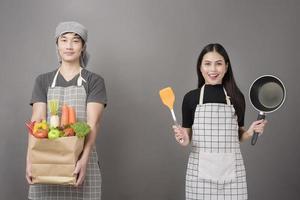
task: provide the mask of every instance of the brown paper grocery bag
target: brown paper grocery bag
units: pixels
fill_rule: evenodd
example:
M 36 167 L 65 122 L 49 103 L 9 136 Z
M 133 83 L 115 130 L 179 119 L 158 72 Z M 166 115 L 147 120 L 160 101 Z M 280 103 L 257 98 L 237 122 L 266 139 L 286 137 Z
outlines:
M 32 166 L 31 165 L 32 179 L 33 183 L 55 184 L 68 185 L 74 185 L 76 182 L 76 175 L 73 175 L 76 163 L 83 149 L 84 142 L 84 138 L 79 138 L 76 136 L 66 137 L 62 137 L 55 139 L 40 139 L 33 136 L 29 134 L 29 153 Z

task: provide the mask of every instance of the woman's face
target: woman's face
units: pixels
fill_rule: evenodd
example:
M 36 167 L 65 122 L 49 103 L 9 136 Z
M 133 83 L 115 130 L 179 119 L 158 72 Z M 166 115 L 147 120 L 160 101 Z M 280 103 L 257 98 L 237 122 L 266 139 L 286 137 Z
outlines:
M 80 62 L 80 58 L 82 50 L 83 50 L 83 46 L 81 38 L 77 34 L 73 33 L 68 33 L 61 35 L 58 39 L 57 45 L 58 47 L 59 55 L 60 55 L 63 62 L 67 62 L 72 63 Z
M 221 56 L 218 52 L 212 51 L 214 52 L 209 52 L 204 55 L 201 65 L 200 70 L 205 80 L 205 84 L 215 85 L 218 84 L 222 84 L 222 80 L 224 76 L 227 71 L 227 67 L 228 67 L 222 55 Z

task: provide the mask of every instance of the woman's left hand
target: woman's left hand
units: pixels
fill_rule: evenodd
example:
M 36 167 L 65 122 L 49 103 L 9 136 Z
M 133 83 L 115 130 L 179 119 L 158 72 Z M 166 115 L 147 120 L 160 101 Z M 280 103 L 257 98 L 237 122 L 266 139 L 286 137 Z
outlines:
M 248 130 L 247 129 L 248 134 L 252 136 L 254 133 L 255 132 L 261 134 L 264 132 L 264 129 L 267 123 L 267 120 L 262 119 L 260 120 L 254 121 L 250 126 Z
M 84 160 L 82 157 L 81 159 L 77 161 L 75 169 L 73 173 L 75 175 L 77 175 L 77 180 L 75 184 L 75 187 L 77 187 L 83 184 L 83 182 L 85 178 L 87 166 L 87 160 Z

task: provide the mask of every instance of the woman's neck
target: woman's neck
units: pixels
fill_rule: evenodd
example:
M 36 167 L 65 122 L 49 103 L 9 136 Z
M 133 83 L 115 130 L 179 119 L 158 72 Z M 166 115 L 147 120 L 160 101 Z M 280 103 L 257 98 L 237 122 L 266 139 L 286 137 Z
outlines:
M 222 87 L 224 86 L 220 83 L 214 84 L 205 83 L 204 85 L 210 87 Z

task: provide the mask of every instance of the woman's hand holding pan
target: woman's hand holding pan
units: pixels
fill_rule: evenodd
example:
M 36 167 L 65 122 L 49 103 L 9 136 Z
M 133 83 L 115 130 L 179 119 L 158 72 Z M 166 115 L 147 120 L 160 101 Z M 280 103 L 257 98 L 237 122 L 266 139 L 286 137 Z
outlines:
M 250 126 L 248 130 L 247 131 L 247 132 L 251 137 L 254 133 L 254 131 L 260 135 L 264 132 L 264 129 L 267 123 L 267 120 L 263 119 L 255 121 L 250 125 Z

